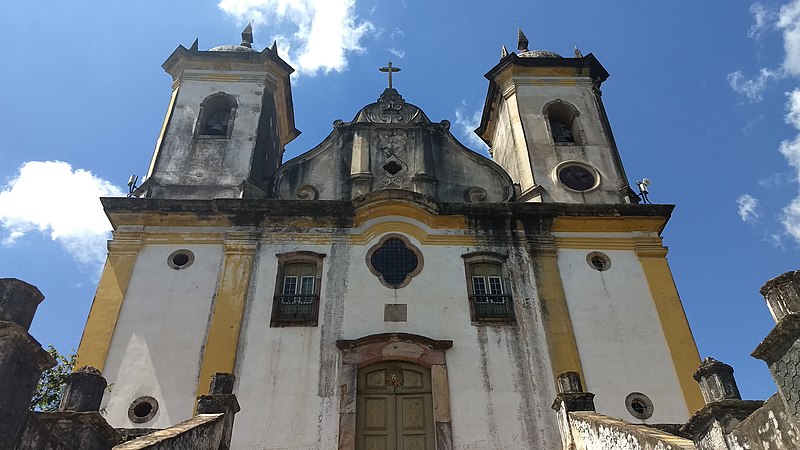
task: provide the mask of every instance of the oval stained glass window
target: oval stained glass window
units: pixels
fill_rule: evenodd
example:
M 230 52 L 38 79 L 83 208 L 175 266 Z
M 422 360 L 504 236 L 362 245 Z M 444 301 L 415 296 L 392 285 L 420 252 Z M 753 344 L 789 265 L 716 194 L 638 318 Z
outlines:
M 388 286 L 396 289 L 407 284 L 411 277 L 417 274 L 420 268 L 420 263 L 419 258 L 416 252 L 407 246 L 405 240 L 395 237 L 389 237 L 383 241 L 381 245 L 373 250 L 369 258 L 370 268 L 374 274 L 380 276 L 383 283 Z

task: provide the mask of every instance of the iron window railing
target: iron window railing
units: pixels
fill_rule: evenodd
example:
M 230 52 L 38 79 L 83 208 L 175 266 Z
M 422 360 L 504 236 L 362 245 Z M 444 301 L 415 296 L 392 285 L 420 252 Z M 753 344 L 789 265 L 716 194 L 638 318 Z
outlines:
M 508 321 L 514 319 L 514 311 L 512 299 L 511 295 L 497 295 L 481 294 L 479 295 L 471 295 L 470 299 L 472 303 L 474 315 L 476 320 L 504 320 Z
M 287 295 L 279 295 L 275 296 L 274 301 L 273 322 L 295 323 L 298 322 L 317 322 L 317 313 L 319 302 L 319 297 L 314 294 L 289 294 Z

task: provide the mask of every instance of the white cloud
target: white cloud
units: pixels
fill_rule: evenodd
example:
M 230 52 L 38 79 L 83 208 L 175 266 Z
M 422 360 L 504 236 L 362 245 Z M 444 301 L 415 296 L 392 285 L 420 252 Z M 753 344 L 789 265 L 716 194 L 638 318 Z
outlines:
M 394 55 L 400 58 L 404 58 L 406 52 L 403 49 L 389 48 L 387 50 Z
M 756 125 L 764 119 L 763 115 L 760 114 L 754 118 L 750 120 L 743 126 L 741 131 L 743 135 L 749 135 L 752 131 Z
M 220 9 L 242 23 L 252 21 L 255 26 L 270 24 L 263 28 L 276 31 L 281 25 L 288 25 L 292 31 L 287 40 L 279 40 L 280 55 L 294 66 L 298 74 L 314 75 L 320 72 L 328 73 L 332 71 L 341 72 L 347 68 L 347 57 L 349 53 L 364 51 L 359 42 L 369 32 L 376 29 L 369 21 L 359 20 L 355 13 L 355 0 L 222 0 L 217 4 Z
M 753 24 L 748 31 L 748 37 L 758 39 L 769 26 L 775 18 L 775 12 L 769 9 L 760 3 L 756 2 L 748 9 L 753 17 Z
M 783 31 L 785 58 L 783 64 L 783 69 L 793 76 L 800 76 L 800 0 L 795 0 L 781 7 L 778 13 L 777 27 Z
M 800 243 L 800 195 L 798 195 L 782 211 L 781 221 L 787 233 Z M 790 166 L 794 168 L 796 172 L 796 180 L 800 181 L 800 133 L 794 139 L 782 141 L 779 148 L 780 153 L 785 157 Z M 786 122 L 791 125 L 800 132 L 800 88 L 797 88 L 791 92 L 787 93 L 789 99 L 787 105 L 788 112 L 785 117 Z
M 90 172 L 82 169 L 73 170 L 69 163 L 58 161 L 33 161 L 22 164 L 18 174 L 0 192 L 0 227 L 4 230 L 3 245 L 13 245 L 15 241 L 35 230 L 49 234 L 51 239 L 58 242 L 79 262 L 92 265 L 101 264 L 105 257 L 105 241 L 111 228 L 98 198 L 102 196 L 123 196 L 123 191 L 109 182 L 97 177 Z
M 773 24 L 782 34 L 784 53 L 783 60 L 777 69 L 762 68 L 756 77 L 748 79 L 739 71 L 728 74 L 728 81 L 733 90 L 745 96 L 752 102 L 760 101 L 769 80 L 791 77 L 800 77 L 800 0 L 792 0 L 774 13 L 759 3 L 753 4 L 750 9 L 754 22 L 748 33 L 750 37 L 760 37 L 761 33 Z M 796 129 L 795 137 L 781 142 L 779 150 L 793 170 L 794 181 L 800 182 L 800 86 L 787 94 L 787 111 L 784 121 Z M 786 233 L 800 244 L 800 193 L 790 203 L 783 208 L 780 219 Z M 758 219 L 757 200 L 747 194 L 738 199 L 740 217 L 746 221 Z M 768 187 L 780 181 L 783 177 L 779 176 L 759 181 L 760 185 Z
M 392 31 L 392 32 L 390 36 L 391 41 L 395 41 L 397 39 L 403 38 L 407 35 L 405 33 L 402 29 L 396 28 Z
M 767 68 L 762 68 L 754 78 L 747 79 L 741 71 L 732 72 L 727 75 L 727 80 L 731 88 L 740 95 L 744 95 L 752 103 L 763 100 L 763 93 L 767 86 L 768 80 L 782 78 L 780 73 Z
M 800 197 L 796 197 L 788 206 L 784 207 L 782 212 L 781 221 L 786 231 L 796 242 L 800 243 Z
M 455 110 L 456 122 L 459 134 L 478 150 L 484 153 L 488 153 L 488 147 L 477 135 L 474 131 L 480 124 L 482 112 L 480 109 L 476 110 L 471 114 L 466 112 L 468 106 L 465 100 L 462 100 L 462 106 Z
M 785 185 L 793 182 L 797 182 L 794 176 L 788 173 L 784 172 L 774 172 L 766 177 L 758 181 L 759 186 L 769 189 L 770 188 L 781 187 Z
M 744 222 L 753 223 L 760 217 L 760 212 L 758 206 L 758 200 L 750 194 L 743 194 L 737 199 L 738 211 L 739 216 Z

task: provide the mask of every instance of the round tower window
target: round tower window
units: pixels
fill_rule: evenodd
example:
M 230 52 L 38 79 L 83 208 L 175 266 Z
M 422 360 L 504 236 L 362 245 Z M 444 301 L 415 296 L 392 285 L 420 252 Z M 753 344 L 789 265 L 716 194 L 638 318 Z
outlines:
M 128 416 L 131 421 L 135 423 L 144 423 L 152 420 L 158 410 L 158 403 L 155 398 L 148 396 L 144 396 L 136 399 L 132 402 L 128 410 Z
M 175 270 L 180 270 L 184 269 L 188 267 L 193 263 L 194 259 L 194 254 L 189 250 L 185 249 L 181 249 L 175 251 L 168 256 L 167 262 L 170 267 Z
M 637 392 L 633 392 L 626 397 L 625 404 L 628 411 L 633 417 L 644 420 L 650 418 L 653 414 L 653 410 L 654 410 L 652 401 L 644 394 Z
M 595 174 L 587 168 L 581 165 L 575 164 L 570 164 L 562 167 L 558 172 L 558 180 L 568 188 L 578 191 L 586 191 L 595 187 L 597 183 L 597 178 Z
M 611 261 L 609 257 L 603 253 L 599 252 L 592 252 L 587 255 L 586 259 L 589 266 L 598 271 L 605 271 L 609 269 L 611 265 Z

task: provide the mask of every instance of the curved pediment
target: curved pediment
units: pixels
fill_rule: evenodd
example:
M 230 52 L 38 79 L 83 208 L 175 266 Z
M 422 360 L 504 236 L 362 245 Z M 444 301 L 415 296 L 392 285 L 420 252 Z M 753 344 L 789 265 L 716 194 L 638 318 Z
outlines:
M 394 89 L 388 88 L 382 93 L 377 102 L 368 105 L 362 108 L 351 123 L 361 122 L 376 123 L 425 123 L 430 124 L 431 122 L 420 108 L 414 105 L 405 102 L 401 95 Z
M 276 173 L 274 189 L 278 197 L 288 199 L 348 200 L 358 198 L 376 191 L 395 189 L 416 192 L 438 202 L 502 202 L 510 199 L 513 192 L 512 181 L 507 173 L 492 161 L 466 148 L 450 133 L 448 120 L 433 124 L 420 108 L 405 102 L 395 89 L 386 89 L 377 102 L 362 108 L 352 122 L 335 121 L 332 133 L 317 147 L 283 164 Z

